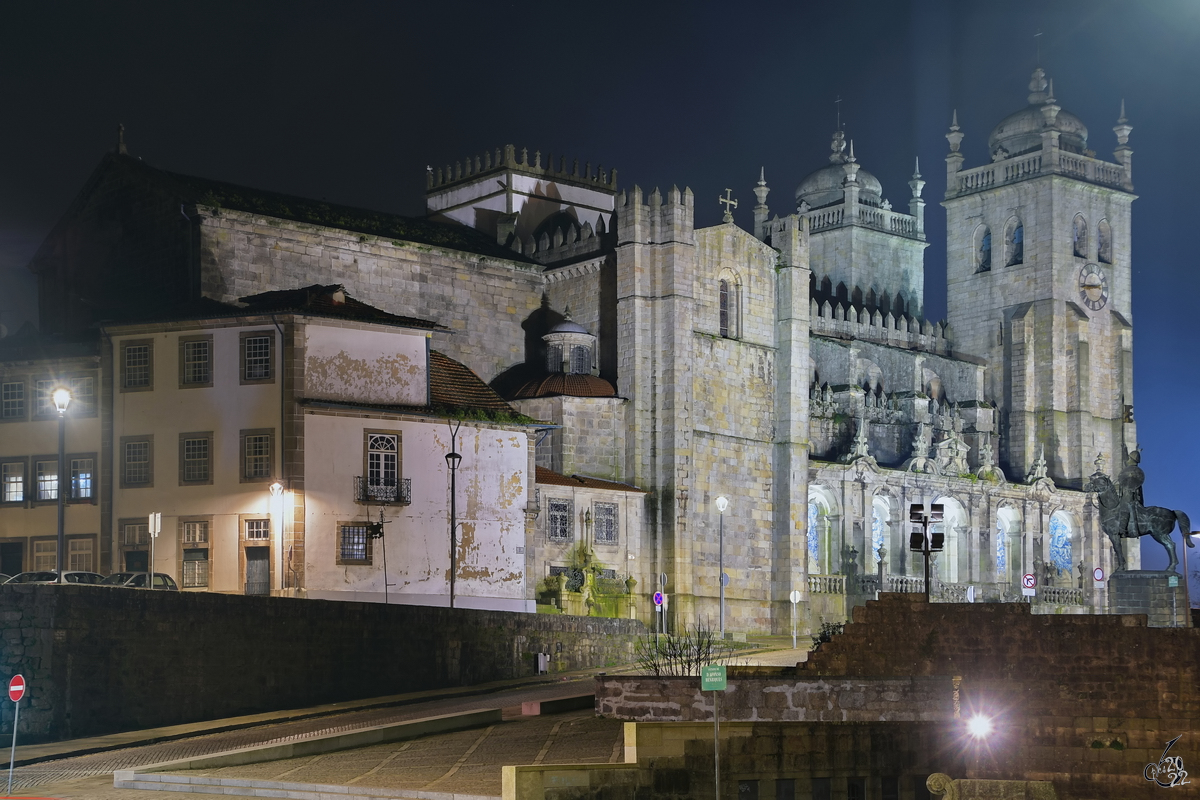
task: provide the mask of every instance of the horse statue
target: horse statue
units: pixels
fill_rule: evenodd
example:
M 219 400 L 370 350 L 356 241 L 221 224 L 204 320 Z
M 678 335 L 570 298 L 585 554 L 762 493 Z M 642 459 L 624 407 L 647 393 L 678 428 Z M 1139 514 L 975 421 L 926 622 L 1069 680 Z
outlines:
M 1172 531 L 1178 526 L 1188 547 L 1196 547 L 1191 540 L 1190 520 L 1183 511 L 1174 511 L 1163 507 L 1145 506 L 1137 499 L 1126 499 L 1115 484 L 1105 474 L 1097 473 L 1091 476 L 1084 487 L 1084 491 L 1096 493 L 1099 506 L 1101 527 L 1108 536 L 1114 548 L 1118 570 L 1126 570 L 1126 561 L 1123 549 L 1120 545 L 1121 538 L 1137 538 L 1149 534 L 1167 550 L 1170 561 L 1167 571 L 1173 572 L 1178 564 L 1176 549 L 1171 536 Z

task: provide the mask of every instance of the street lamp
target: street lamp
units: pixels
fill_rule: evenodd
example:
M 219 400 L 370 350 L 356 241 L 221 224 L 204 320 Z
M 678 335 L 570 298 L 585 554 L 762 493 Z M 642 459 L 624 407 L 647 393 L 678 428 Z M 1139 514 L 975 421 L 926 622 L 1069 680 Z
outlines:
M 450 565 L 449 588 L 449 607 L 454 609 L 454 599 L 456 564 L 456 472 L 462 459 L 461 455 L 453 450 L 445 455 L 445 459 L 450 471 L 451 478 L 450 485 Z
M 57 582 L 62 584 L 65 567 L 65 512 L 64 483 L 65 461 L 65 412 L 71 401 L 71 394 L 68 389 L 60 387 L 53 392 L 52 397 L 55 406 L 58 412 L 58 450 L 57 483 L 57 550 L 56 554 L 57 576 Z
M 725 639 L 725 587 L 728 580 L 723 567 L 723 516 L 729 505 L 728 499 L 724 496 L 718 496 L 715 501 L 720 515 L 719 520 L 719 585 L 720 629 L 721 640 Z

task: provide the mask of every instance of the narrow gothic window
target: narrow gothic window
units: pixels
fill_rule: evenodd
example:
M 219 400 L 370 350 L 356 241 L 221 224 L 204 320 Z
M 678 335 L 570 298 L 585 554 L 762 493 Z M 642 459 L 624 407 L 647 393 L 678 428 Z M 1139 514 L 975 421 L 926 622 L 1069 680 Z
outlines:
M 1073 237 L 1074 255 L 1078 257 L 1087 257 L 1088 243 L 1088 233 L 1087 224 L 1081 215 L 1074 218 Z
M 1011 266 L 1023 263 L 1023 225 L 1018 221 L 1011 222 L 1008 238 L 1008 257 L 1006 265 Z
M 810 502 L 808 506 L 808 519 L 807 542 L 810 564 L 809 569 L 810 573 L 819 573 L 819 565 L 820 559 L 818 525 L 818 507 L 816 503 Z
M 1007 550 L 1005 542 L 1005 533 L 1002 526 L 998 521 L 996 532 L 996 567 L 997 577 L 1003 581 L 1007 580 Z
M 978 244 L 976 250 L 976 272 L 983 272 L 990 271 L 991 267 L 991 250 L 992 250 L 990 229 L 985 226 L 979 229 L 978 238 Z
M 1098 226 L 1098 261 L 1105 263 L 1112 263 L 1112 240 L 1111 227 L 1106 220 L 1102 220 Z
M 875 508 L 873 512 L 872 527 L 872 539 L 873 563 L 877 564 L 882 560 L 880 552 L 885 543 L 885 532 L 884 523 L 879 509 Z
M 729 282 L 722 279 L 719 283 L 719 309 L 720 319 L 719 324 L 721 337 L 730 337 L 730 301 Z
M 571 374 L 588 374 L 591 370 L 591 355 L 590 348 L 580 345 L 572 346 L 571 355 Z
M 573 516 L 572 501 L 563 499 L 550 499 L 548 503 L 549 507 L 547 536 L 549 540 L 557 542 L 570 542 L 573 537 Z

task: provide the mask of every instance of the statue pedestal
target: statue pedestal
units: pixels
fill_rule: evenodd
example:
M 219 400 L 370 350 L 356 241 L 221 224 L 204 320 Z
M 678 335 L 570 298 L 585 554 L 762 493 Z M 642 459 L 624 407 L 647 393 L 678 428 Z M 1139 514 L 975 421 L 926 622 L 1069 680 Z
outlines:
M 1108 579 L 1108 614 L 1143 614 L 1148 617 L 1148 627 L 1183 627 L 1187 625 L 1187 612 L 1183 577 L 1174 572 L 1142 570 L 1115 571 Z

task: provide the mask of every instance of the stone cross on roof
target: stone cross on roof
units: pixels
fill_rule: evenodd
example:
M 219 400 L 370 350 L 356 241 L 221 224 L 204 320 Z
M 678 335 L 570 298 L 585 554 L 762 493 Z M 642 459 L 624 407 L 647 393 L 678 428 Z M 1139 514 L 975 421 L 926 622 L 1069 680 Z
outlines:
M 725 197 L 719 197 L 719 203 L 726 205 L 723 220 L 724 223 L 730 223 L 734 221 L 731 211 L 732 208 L 736 208 L 738 204 L 736 200 L 732 199 L 731 194 L 731 190 L 727 188 Z

